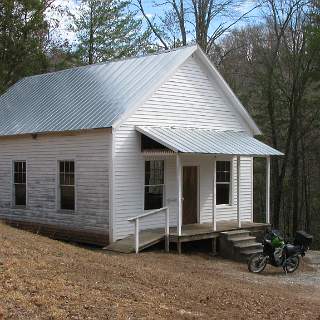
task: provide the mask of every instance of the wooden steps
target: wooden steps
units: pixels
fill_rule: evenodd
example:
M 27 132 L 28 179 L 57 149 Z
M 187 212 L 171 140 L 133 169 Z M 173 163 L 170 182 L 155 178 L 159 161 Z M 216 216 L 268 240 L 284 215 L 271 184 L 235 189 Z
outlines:
M 237 230 L 233 231 L 220 232 L 220 254 L 222 257 L 238 261 L 246 262 L 250 257 L 252 255 L 259 252 L 262 252 L 263 247 L 262 244 L 256 241 L 256 238 L 250 235 L 250 231 L 246 230 Z
M 164 240 L 164 233 L 163 229 L 155 229 L 151 230 L 144 230 L 140 231 L 140 242 L 139 251 L 140 251 L 156 244 Z M 135 240 L 134 235 L 130 235 L 130 236 L 112 243 L 104 248 L 106 250 L 123 253 L 134 253 L 135 251 Z

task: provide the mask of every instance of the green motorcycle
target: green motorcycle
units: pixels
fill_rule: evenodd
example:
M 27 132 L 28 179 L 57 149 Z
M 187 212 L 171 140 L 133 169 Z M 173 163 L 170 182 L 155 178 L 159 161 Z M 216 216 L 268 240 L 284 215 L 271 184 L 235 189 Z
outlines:
M 262 272 L 265 268 L 267 264 L 269 264 L 275 267 L 282 267 L 286 273 L 291 273 L 297 270 L 299 266 L 300 260 L 300 256 L 303 257 L 310 246 L 312 242 L 313 237 L 305 232 L 303 231 L 298 231 L 293 244 L 286 243 L 278 230 L 272 230 L 267 232 L 264 238 L 263 243 L 263 252 L 255 254 L 251 256 L 248 262 L 248 267 L 249 271 L 254 273 L 258 273 Z

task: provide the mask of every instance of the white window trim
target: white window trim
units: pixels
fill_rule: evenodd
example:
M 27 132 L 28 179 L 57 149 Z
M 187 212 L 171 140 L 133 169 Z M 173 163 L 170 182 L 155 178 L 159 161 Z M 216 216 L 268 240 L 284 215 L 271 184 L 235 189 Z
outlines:
M 73 214 L 77 212 L 77 164 L 76 160 L 72 159 L 58 159 L 56 162 L 56 210 L 58 213 L 69 214 Z M 61 209 L 60 184 L 60 162 L 72 162 L 70 161 L 74 162 L 74 203 L 74 210 Z
M 11 207 L 17 209 L 27 209 L 28 207 L 28 162 L 27 160 L 15 159 L 11 161 Z M 26 205 L 16 205 L 15 200 L 15 191 L 14 172 L 14 166 L 15 162 L 25 162 L 26 168 Z
M 221 184 L 227 184 L 230 186 L 229 189 L 229 203 L 227 204 L 217 204 L 216 207 L 219 208 L 229 208 L 234 206 L 234 193 L 233 195 L 234 187 L 234 157 L 230 158 L 218 158 L 217 157 L 216 162 L 230 162 L 230 182 L 217 182 L 216 180 L 216 185 Z M 214 174 L 216 175 L 216 171 Z
M 145 209 L 145 187 L 152 186 L 163 186 L 163 192 L 162 207 L 165 207 L 166 205 L 166 167 L 167 163 L 165 159 L 166 158 L 160 157 L 162 158 L 144 158 L 143 165 L 143 190 L 142 194 L 143 200 L 142 202 L 143 206 L 143 210 L 142 211 L 146 212 L 154 210 L 155 209 Z M 164 162 L 163 169 L 163 180 L 164 180 L 163 184 L 151 185 L 146 185 L 145 182 L 145 162 L 147 162 L 148 161 L 162 161 Z

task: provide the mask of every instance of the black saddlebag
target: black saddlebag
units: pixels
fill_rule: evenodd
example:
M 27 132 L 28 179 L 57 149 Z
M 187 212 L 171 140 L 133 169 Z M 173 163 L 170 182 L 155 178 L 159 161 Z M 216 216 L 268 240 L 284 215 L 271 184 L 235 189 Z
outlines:
M 313 238 L 313 236 L 309 234 L 304 231 L 298 231 L 297 230 L 296 235 L 294 242 L 294 245 L 299 246 L 304 246 L 305 248 L 309 248 L 311 246 Z
M 286 246 L 285 244 L 284 251 L 287 257 L 294 255 L 300 252 L 300 246 L 290 245 L 292 244 L 287 244 Z

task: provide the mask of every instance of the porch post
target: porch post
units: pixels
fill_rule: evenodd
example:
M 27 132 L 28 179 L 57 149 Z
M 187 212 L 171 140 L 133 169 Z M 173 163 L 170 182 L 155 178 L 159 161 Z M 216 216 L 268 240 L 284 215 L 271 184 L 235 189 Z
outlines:
M 237 213 L 238 227 L 241 228 L 241 224 L 240 209 L 240 181 L 241 171 L 240 173 L 241 168 L 240 161 L 241 161 L 241 157 L 239 156 L 237 156 Z
M 213 165 L 213 192 L 212 215 L 213 231 L 216 231 L 216 158 L 214 158 Z
M 270 177 L 271 173 L 270 166 L 271 168 L 270 161 L 270 157 L 269 155 L 266 159 L 266 223 L 270 224 Z
M 177 152 L 176 160 L 177 180 L 178 196 L 177 203 L 178 201 L 177 220 L 177 230 L 178 236 L 181 236 L 182 222 L 182 185 L 181 180 L 182 176 L 181 171 L 181 159 L 179 154 Z

